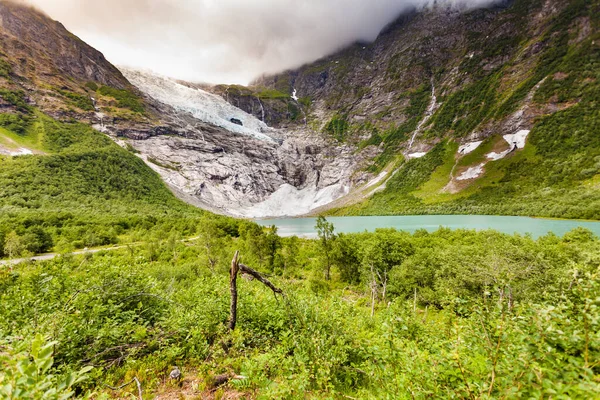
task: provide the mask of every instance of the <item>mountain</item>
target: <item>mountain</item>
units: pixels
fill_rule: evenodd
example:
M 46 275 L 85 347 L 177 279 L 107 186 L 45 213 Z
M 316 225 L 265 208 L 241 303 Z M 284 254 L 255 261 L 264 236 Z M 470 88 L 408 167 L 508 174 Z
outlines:
M 177 196 L 194 205 L 221 213 L 257 217 L 270 215 L 303 214 L 344 194 L 356 161 L 344 147 L 331 148 L 321 139 L 310 134 L 292 136 L 268 127 L 265 123 L 230 105 L 219 97 L 174 80 L 136 71 L 123 70 L 130 79 L 145 92 L 132 85 L 117 68 L 105 60 L 104 56 L 67 31 L 62 25 L 34 9 L 6 1 L 0 1 L 2 47 L 0 57 L 0 105 L 2 112 L 0 119 L 0 154 L 15 156 L 46 153 L 53 144 L 37 145 L 32 138 L 39 113 L 62 123 L 78 122 L 91 126 L 143 160 L 158 173 Z M 289 195 L 295 196 L 299 201 L 282 210 L 278 206 Z
M 248 88 L 231 87 L 214 89 L 233 104 L 257 115 L 256 101 L 267 96 L 267 114 L 277 126 L 304 125 L 330 138 L 331 145 L 350 145 L 359 153 L 376 154 L 365 170 L 372 173 L 370 181 L 365 174 L 353 176 L 353 194 L 336 203 L 336 214 L 477 213 L 515 214 L 598 219 L 600 207 L 600 122 L 598 118 L 600 37 L 599 30 L 599 1 L 515 0 L 489 8 L 465 11 L 439 6 L 407 13 L 385 29 L 374 43 L 355 45 L 299 69 L 259 79 Z M 291 105 L 301 108 L 301 112 L 281 113 Z M 515 146 L 515 136 L 526 136 L 526 142 Z
M 249 87 L 219 85 L 210 87 L 112 66 L 104 57 L 41 12 L 0 0 L 2 51 L 0 58 L 0 127 L 0 155 L 50 154 L 53 143 L 36 146 L 33 131 L 46 116 L 63 124 L 82 123 L 104 134 L 154 170 L 181 200 L 216 212 L 249 217 L 283 216 L 325 212 L 335 214 L 486 213 L 598 219 L 600 207 L 599 77 L 599 1 L 516 0 L 481 9 L 459 9 L 438 5 L 406 13 L 385 29 L 374 43 L 357 43 L 337 53 L 293 71 L 259 79 Z

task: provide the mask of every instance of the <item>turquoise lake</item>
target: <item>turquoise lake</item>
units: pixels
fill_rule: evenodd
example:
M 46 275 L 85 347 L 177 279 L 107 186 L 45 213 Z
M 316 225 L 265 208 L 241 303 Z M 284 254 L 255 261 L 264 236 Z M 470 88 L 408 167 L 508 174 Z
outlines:
M 600 237 L 600 222 L 594 222 L 574 220 L 558 220 L 523 217 L 499 216 L 465 215 L 427 215 L 425 216 L 377 216 L 355 217 L 335 217 L 327 218 L 329 222 L 334 223 L 336 233 L 353 233 L 367 231 L 373 231 L 379 228 L 393 228 L 410 232 L 420 229 L 425 229 L 431 232 L 435 231 L 442 227 L 457 229 L 486 230 L 491 229 L 510 234 L 516 233 L 524 235 L 529 234 L 536 239 L 551 232 L 559 236 L 563 235 L 573 229 L 580 227 L 587 228 Z M 282 236 L 317 237 L 315 228 L 316 218 L 284 218 L 282 219 L 269 219 L 257 220 L 256 222 L 265 226 L 275 225 L 278 229 L 278 233 Z

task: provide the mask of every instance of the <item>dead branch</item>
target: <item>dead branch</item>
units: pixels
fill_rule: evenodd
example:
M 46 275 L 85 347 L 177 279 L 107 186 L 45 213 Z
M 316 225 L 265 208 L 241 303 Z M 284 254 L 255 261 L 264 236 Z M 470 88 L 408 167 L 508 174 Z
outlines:
M 114 391 L 120 390 L 129 385 L 135 382 L 137 386 L 139 400 L 143 400 L 141 383 L 140 382 L 137 377 L 134 377 L 131 381 L 122 385 L 118 387 L 113 387 L 105 383 L 104 385 L 110 389 Z
M 277 294 L 284 296 L 283 291 L 274 285 L 266 278 L 261 274 L 253 269 L 243 264 L 239 263 L 239 251 L 236 252 L 232 260 L 230 272 L 230 294 L 231 298 L 230 307 L 230 316 L 228 326 L 231 331 L 235 330 L 237 319 L 237 301 L 238 297 L 237 286 L 237 276 L 239 271 L 241 271 L 243 275 L 248 275 L 259 281 L 272 290 L 277 300 Z
M 247 377 L 242 375 L 238 375 L 233 373 L 226 373 L 214 376 L 208 381 L 208 385 L 211 389 L 215 389 L 227 383 L 232 380 L 242 380 L 247 379 Z
M 261 274 L 258 272 L 247 266 L 243 264 L 239 264 L 239 268 L 242 272 L 247 274 L 253 277 L 271 289 L 274 293 L 275 294 L 279 294 L 284 295 L 283 291 L 280 289 L 276 287 L 267 279 Z

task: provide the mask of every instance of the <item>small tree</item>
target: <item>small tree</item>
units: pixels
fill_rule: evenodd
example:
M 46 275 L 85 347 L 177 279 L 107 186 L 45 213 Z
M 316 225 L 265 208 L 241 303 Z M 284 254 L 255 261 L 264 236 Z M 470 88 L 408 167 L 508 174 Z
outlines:
M 361 278 L 360 269 L 361 261 L 359 249 L 360 247 L 359 243 L 350 236 L 342 234 L 338 234 L 334 243 L 332 251 L 332 264 L 339 270 L 341 281 L 349 283 L 359 283 Z
M 273 225 L 270 227 L 266 228 L 265 243 L 265 249 L 266 255 L 267 267 L 270 272 L 274 272 L 278 259 L 278 253 L 281 246 L 281 239 L 278 235 L 278 231 L 277 226 Z
M 222 229 L 215 220 L 208 220 L 203 221 L 199 228 L 198 235 L 199 240 L 197 241 L 198 245 L 202 248 L 205 255 L 210 270 L 214 273 L 219 263 L 225 258 L 225 252 L 224 252 L 227 233 Z
M 385 301 L 386 298 L 390 272 L 394 268 L 401 265 L 410 255 L 414 254 L 414 248 L 404 233 L 389 229 L 378 229 L 375 233 L 365 245 L 363 252 L 363 259 L 364 277 L 369 277 L 368 285 L 371 293 L 372 309 L 372 315 L 374 312 L 374 307 L 381 290 L 381 299 Z
M 15 258 L 20 256 L 25 250 L 25 246 L 21 237 L 14 231 L 13 231 L 6 235 L 4 243 L 4 252 L 10 259 Z
M 330 280 L 330 274 L 332 262 L 332 253 L 333 243 L 336 237 L 334 233 L 334 225 L 326 220 L 323 216 L 319 216 L 317 220 L 315 228 L 316 228 L 318 234 L 320 246 L 325 265 L 325 274 L 326 280 Z

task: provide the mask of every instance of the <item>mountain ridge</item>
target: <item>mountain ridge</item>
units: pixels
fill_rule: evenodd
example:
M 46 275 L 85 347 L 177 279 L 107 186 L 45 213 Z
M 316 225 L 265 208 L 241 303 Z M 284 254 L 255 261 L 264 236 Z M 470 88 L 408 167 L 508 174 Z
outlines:
M 375 42 L 367 46 L 355 45 L 302 68 L 258 80 L 250 90 L 276 90 L 282 93 L 294 92 L 306 98 L 304 112 L 311 128 L 331 138 L 333 143 L 350 143 L 359 150 L 370 148 L 379 153 L 367 169 L 375 176 L 384 170 L 421 169 L 417 164 L 426 162 L 409 159 L 427 154 L 445 141 L 467 146 L 482 141 L 488 147 L 500 146 L 498 152 L 504 152 L 502 136 L 514 134 L 522 130 L 532 131 L 532 141 L 554 140 L 549 136 L 539 137 L 541 121 L 559 121 L 566 114 L 579 113 L 578 106 L 593 111 L 598 85 L 597 47 L 599 2 L 576 1 L 562 2 L 549 0 L 528 2 L 518 0 L 490 8 L 473 10 L 465 13 L 430 11 L 408 15 L 390 26 Z M 420 183 L 405 194 L 410 206 L 397 204 L 397 194 L 382 184 L 377 207 L 369 206 L 363 195 L 357 195 L 370 181 L 354 180 L 355 194 L 361 206 L 338 210 L 334 213 L 371 213 L 471 212 L 514 213 L 549 216 L 577 216 L 580 203 L 562 204 L 561 211 L 543 211 L 539 204 L 520 211 L 518 206 L 504 207 L 497 195 L 494 204 L 475 205 L 477 201 L 465 201 L 462 197 L 481 197 L 478 193 L 510 186 L 515 197 L 505 196 L 508 202 L 527 202 L 527 191 L 513 188 L 533 185 L 525 170 L 518 179 L 507 179 L 507 169 L 520 157 L 535 159 L 528 143 L 524 157 L 519 149 L 502 160 L 488 161 L 485 154 L 469 158 L 448 153 L 421 172 Z M 597 192 L 582 190 L 579 184 L 598 175 L 596 159 L 600 154 L 594 135 L 596 123 L 589 123 L 583 135 L 589 146 L 577 149 L 580 158 L 590 160 L 570 168 L 569 176 L 554 177 L 555 182 L 571 179 L 575 198 L 588 197 L 598 204 Z M 554 152 L 552 161 L 542 158 L 546 172 L 576 154 L 568 154 L 571 149 L 561 154 Z M 481 174 L 465 181 L 457 181 L 469 170 L 482 165 Z M 554 191 L 555 183 L 547 179 L 541 181 L 544 190 Z M 426 204 L 421 197 L 440 200 L 435 204 Z M 576 133 L 576 124 L 561 128 Z M 451 178 L 443 182 L 440 168 Z M 569 202 L 567 189 L 560 202 Z M 432 105 L 432 91 L 439 98 Z M 599 214 L 592 212 L 586 216 L 596 218 Z M 282 124 L 295 123 L 288 118 Z M 571 135 L 565 131 L 562 141 Z M 548 197 L 549 204 L 557 200 Z
M 222 85 L 208 87 L 169 79 L 173 98 L 158 96 L 151 79 L 134 86 L 96 51 L 82 58 L 80 52 L 92 52 L 61 25 L 25 8 L 20 18 L 9 3 L 0 3 L 9 31 L 4 40 L 21 29 L 35 33 L 59 29 L 60 48 L 71 50 L 48 55 L 39 43 L 21 43 L 33 58 L 27 62 L 41 65 L 28 72 L 18 64 L 23 52 L 3 44 L 1 84 L 4 128 L 23 131 L 31 125 L 32 107 L 60 121 L 81 121 L 106 134 L 122 146 L 130 148 L 164 179 L 180 197 L 194 204 L 224 213 L 264 207 L 267 213 L 286 196 L 311 202 L 317 210 L 300 207 L 301 213 L 326 211 L 338 214 L 385 214 L 474 212 L 580 218 L 600 218 L 593 210 L 600 200 L 594 185 L 600 166 L 600 146 L 596 142 L 596 95 L 598 91 L 598 1 L 516 0 L 496 7 L 464 11 L 434 9 L 405 15 L 385 29 L 374 43 L 353 46 L 302 68 L 258 80 L 253 87 Z M 247 128 L 236 111 L 225 111 L 220 126 L 203 115 L 205 106 L 222 109 L 228 107 L 199 103 L 191 108 L 174 95 L 188 89 L 191 97 L 208 99 L 203 90 L 216 94 L 254 118 L 253 125 L 269 124 L 272 145 L 234 132 Z M 527 131 L 526 145 L 518 148 L 504 138 Z M 340 203 L 322 204 L 322 193 L 337 192 L 329 201 L 343 197 Z M 585 126 L 580 130 L 573 124 L 577 117 Z M 552 124 L 559 126 L 560 136 L 553 135 Z M 20 22 L 28 18 L 32 23 L 26 27 Z M 579 203 L 585 197 L 589 202 L 584 208 Z

